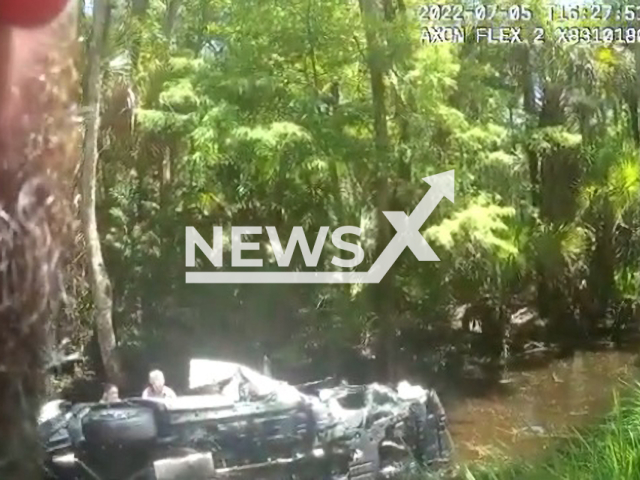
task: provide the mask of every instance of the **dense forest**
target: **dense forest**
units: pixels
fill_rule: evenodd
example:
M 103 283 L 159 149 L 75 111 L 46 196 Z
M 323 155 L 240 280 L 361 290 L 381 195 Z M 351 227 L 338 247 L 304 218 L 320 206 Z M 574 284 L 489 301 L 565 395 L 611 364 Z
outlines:
M 538 0 L 520 8 L 532 14 L 463 23 L 468 35 L 461 43 L 425 44 L 423 28 L 440 22 L 419 18 L 420 5 L 412 0 L 289 0 L 144 0 L 118 1 L 94 0 L 81 6 L 80 20 L 83 105 L 99 108 L 99 115 L 87 119 L 83 168 L 78 168 L 79 217 L 82 221 L 67 278 L 67 303 L 55 323 L 57 340 L 68 337 L 92 359 L 84 374 L 124 376 L 138 388 L 151 365 L 162 367 L 178 388 L 191 356 L 222 357 L 257 365 L 268 354 L 277 373 L 290 377 L 347 374 L 391 379 L 421 371 L 464 375 L 473 359 L 487 359 L 493 368 L 540 343 L 571 351 L 597 340 L 624 341 L 639 324 L 640 128 L 639 117 L 640 47 L 634 43 L 534 42 L 535 26 L 550 31 L 573 24 L 593 27 L 598 21 L 549 19 L 549 3 Z M 421 263 L 408 248 L 379 284 L 363 285 L 197 285 L 185 283 L 185 227 L 194 225 L 209 243 L 212 226 L 273 225 L 285 241 L 294 227 L 301 226 L 312 243 L 321 226 L 359 225 L 365 258 L 357 270 L 367 270 L 396 232 L 382 211 L 412 211 L 429 188 L 422 178 L 454 169 L 456 202 L 442 200 L 421 230 L 441 261 Z M 499 25 L 523 28 L 523 42 L 500 44 L 474 40 L 474 28 Z M 260 250 L 243 255 L 264 260 L 264 270 L 279 268 L 263 233 Z M 335 270 L 330 258 L 343 255 L 327 241 L 316 270 Z M 288 269 L 307 269 L 298 248 Z M 199 271 L 213 268 L 205 256 L 198 252 Z

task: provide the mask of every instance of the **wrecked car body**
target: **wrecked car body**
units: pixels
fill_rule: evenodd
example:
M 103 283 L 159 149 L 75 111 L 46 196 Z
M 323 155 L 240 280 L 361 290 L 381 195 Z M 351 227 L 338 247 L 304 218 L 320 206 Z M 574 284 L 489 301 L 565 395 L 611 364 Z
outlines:
M 104 480 L 144 479 L 175 480 L 183 478 L 191 480 L 221 478 L 335 479 L 342 478 L 374 479 L 391 472 L 401 464 L 412 461 L 428 466 L 447 461 L 452 452 L 444 412 L 435 392 L 402 381 L 396 389 L 377 384 L 355 386 L 343 384 L 329 388 L 318 387 L 313 392 L 270 378 L 242 365 L 212 360 L 192 360 L 190 367 L 190 394 L 171 399 L 156 400 L 133 398 L 114 404 L 88 404 L 69 407 L 49 405 L 49 413 L 41 418 L 41 431 L 48 453 L 47 469 L 51 478 L 88 478 Z

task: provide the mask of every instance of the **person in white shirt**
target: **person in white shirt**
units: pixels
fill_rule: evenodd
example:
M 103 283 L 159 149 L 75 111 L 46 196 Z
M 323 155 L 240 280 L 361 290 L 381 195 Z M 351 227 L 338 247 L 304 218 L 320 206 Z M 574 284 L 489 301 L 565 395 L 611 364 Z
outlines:
M 175 392 L 170 388 L 165 385 L 165 380 L 163 372 L 159 370 L 155 370 L 149 373 L 149 384 L 142 394 L 142 398 L 176 398 Z

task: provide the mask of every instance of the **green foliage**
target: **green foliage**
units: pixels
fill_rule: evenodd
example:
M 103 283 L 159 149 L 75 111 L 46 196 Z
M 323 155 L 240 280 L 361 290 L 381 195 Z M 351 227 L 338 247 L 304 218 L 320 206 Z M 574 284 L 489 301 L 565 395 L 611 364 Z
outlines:
M 430 227 L 427 231 L 427 237 L 432 239 L 449 250 L 453 250 L 457 246 L 464 249 L 471 248 L 476 248 L 484 250 L 497 259 L 495 260 L 509 258 L 519 253 L 517 246 L 507 238 L 512 232 L 505 220 L 514 217 L 515 209 L 508 207 L 501 207 L 491 203 L 485 197 L 472 202 L 466 209 L 454 214 L 452 218 L 446 220 L 437 226 Z
M 412 211 L 428 189 L 422 177 L 455 168 L 456 202 L 442 201 L 422 230 L 442 261 L 422 264 L 407 252 L 397 262 L 386 298 L 393 318 L 383 319 L 399 332 L 405 328 L 453 330 L 446 312 L 451 305 L 487 303 L 505 309 L 515 302 L 532 302 L 528 293 L 542 285 L 557 285 L 557 293 L 582 314 L 571 293 L 587 282 L 591 297 L 604 290 L 602 310 L 640 293 L 640 286 L 631 273 L 640 260 L 639 216 L 640 163 L 630 124 L 630 96 L 636 87 L 633 55 L 618 47 L 541 45 L 422 45 L 414 10 L 419 2 L 406 1 L 407 12 L 375 19 L 376 48 L 368 43 L 358 2 L 304 0 L 292 2 L 245 0 L 184 0 L 172 30 L 168 32 L 166 2 L 155 0 L 142 16 L 118 8 L 107 54 L 98 215 L 108 269 L 113 281 L 119 342 L 158 353 L 169 347 L 186 356 L 193 352 L 213 351 L 232 356 L 264 348 L 293 363 L 328 351 L 365 351 L 378 341 L 380 296 L 372 286 L 196 286 L 184 284 L 184 226 L 210 232 L 213 225 L 274 225 L 282 236 L 301 225 L 312 239 L 321 226 L 361 225 L 365 260 L 358 268 L 366 271 L 381 249 L 378 210 Z M 382 68 L 385 118 L 374 119 L 371 65 Z M 260 236 L 261 250 L 250 253 L 274 269 L 266 235 Z M 317 269 L 330 270 L 334 249 L 327 243 Z M 381 203 L 384 181 L 388 184 L 389 202 Z M 297 252 L 290 268 L 304 268 Z M 559 203 L 576 204 L 575 210 L 555 208 Z M 198 259 L 202 268 L 213 268 L 205 257 Z M 532 6 L 543 13 L 546 4 L 541 0 Z M 548 32 L 558 24 L 545 20 Z M 389 138 L 379 133 L 384 122 Z
M 530 143 L 530 147 L 541 154 L 550 152 L 556 149 L 563 148 L 571 148 L 580 147 L 582 139 L 579 135 L 570 132 L 564 127 L 549 127 L 539 129 L 533 134 Z

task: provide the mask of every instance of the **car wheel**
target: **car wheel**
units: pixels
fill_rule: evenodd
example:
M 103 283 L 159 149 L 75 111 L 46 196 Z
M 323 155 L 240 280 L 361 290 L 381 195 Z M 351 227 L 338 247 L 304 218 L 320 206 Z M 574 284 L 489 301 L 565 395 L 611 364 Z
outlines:
M 85 441 L 89 444 L 97 445 L 114 444 L 124 445 L 134 443 L 148 442 L 156 439 L 158 434 L 155 415 L 152 409 L 141 407 L 112 407 L 103 409 L 97 409 L 88 413 L 82 420 L 82 427 Z
M 446 460 L 450 450 L 447 439 L 445 438 L 446 432 L 443 428 L 443 421 L 440 415 L 430 414 L 425 404 L 416 404 L 411 407 L 408 425 L 408 439 L 413 451 L 414 457 L 418 464 L 422 466 L 431 465 L 435 462 Z

